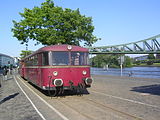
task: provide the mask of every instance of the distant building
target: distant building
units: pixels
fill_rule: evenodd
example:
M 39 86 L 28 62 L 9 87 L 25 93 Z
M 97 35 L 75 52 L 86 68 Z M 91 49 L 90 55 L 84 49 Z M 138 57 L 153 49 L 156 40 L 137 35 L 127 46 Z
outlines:
M 20 58 L 18 57 L 14 57 L 14 65 L 15 67 L 19 66 L 19 62 Z
M 148 59 L 148 55 L 144 55 L 144 56 L 135 57 L 134 60 L 137 61 L 147 60 Z
M 160 59 L 160 54 L 156 54 L 156 59 Z
M 8 65 L 9 64 L 15 65 L 14 64 L 14 58 L 11 57 L 7 55 L 3 54 L 0 53 L 0 67 L 3 67 Z

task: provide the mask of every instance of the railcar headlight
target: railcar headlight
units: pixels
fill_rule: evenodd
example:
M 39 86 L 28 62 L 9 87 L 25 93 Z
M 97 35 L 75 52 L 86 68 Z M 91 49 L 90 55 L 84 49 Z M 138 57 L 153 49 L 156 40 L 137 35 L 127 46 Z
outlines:
M 71 50 L 72 48 L 71 44 L 70 46 L 69 44 L 67 47 L 68 50 Z
M 92 78 L 87 78 L 86 77 L 85 82 L 87 85 L 91 85 L 93 81 Z
M 53 83 L 56 87 L 64 85 L 63 84 L 63 80 L 61 79 L 55 79 L 54 78 Z
M 54 76 L 57 76 L 58 74 L 57 70 L 56 72 L 55 70 L 53 73 Z
M 83 70 L 82 74 L 85 75 L 87 74 L 87 71 Z

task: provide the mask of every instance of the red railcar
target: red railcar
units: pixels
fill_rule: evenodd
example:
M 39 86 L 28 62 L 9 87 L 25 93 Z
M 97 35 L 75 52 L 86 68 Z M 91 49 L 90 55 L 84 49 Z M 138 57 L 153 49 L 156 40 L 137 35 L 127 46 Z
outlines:
M 64 90 L 68 90 L 91 87 L 92 79 L 90 75 L 89 56 L 88 49 L 77 46 L 67 45 L 51 45 L 53 46 L 48 46 L 41 48 L 21 61 L 20 74 L 21 76 L 37 86 L 44 90 L 52 90 L 56 91 L 58 89 Z

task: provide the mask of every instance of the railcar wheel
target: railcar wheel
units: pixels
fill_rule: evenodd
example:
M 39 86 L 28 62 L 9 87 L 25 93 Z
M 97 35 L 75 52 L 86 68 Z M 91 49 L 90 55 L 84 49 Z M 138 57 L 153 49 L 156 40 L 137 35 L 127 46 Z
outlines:
M 59 95 L 64 93 L 64 89 L 61 87 L 59 88 L 58 89 L 58 93 L 57 91 L 58 95 Z
M 77 95 L 78 95 L 82 96 L 83 94 L 83 88 L 81 84 L 79 84 L 76 90 L 77 91 Z
M 48 89 L 48 94 L 51 98 L 56 96 L 57 94 L 57 90 L 51 90 L 53 91 L 49 90 Z
M 57 95 L 58 91 L 56 90 L 51 91 L 54 92 L 50 95 L 53 97 L 55 97 Z

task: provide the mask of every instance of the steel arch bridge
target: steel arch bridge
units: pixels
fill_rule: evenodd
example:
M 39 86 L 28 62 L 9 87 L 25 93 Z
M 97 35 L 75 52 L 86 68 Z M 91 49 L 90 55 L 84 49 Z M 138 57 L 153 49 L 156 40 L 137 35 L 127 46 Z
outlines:
M 149 53 L 155 54 L 160 53 L 160 34 L 155 36 L 154 36 L 147 39 L 141 40 L 136 42 L 132 42 L 130 43 L 117 45 L 109 46 L 94 47 L 90 47 L 89 50 L 90 54 L 151 54 Z

